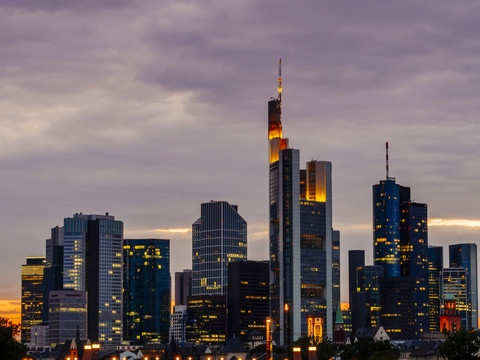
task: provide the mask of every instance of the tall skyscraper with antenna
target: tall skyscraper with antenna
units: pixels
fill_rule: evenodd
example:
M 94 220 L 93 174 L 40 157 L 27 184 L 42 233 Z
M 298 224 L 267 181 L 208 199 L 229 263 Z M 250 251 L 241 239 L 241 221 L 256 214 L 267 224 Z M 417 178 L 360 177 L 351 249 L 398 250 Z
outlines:
M 270 219 L 269 233 L 270 249 L 271 316 L 274 323 L 273 336 L 277 344 L 289 344 L 300 337 L 307 334 L 307 315 L 317 315 L 323 318 L 324 335 L 333 338 L 334 287 L 334 277 L 336 284 L 335 289 L 339 289 L 339 277 L 332 275 L 332 257 L 335 256 L 335 269 L 339 269 L 339 260 L 336 256 L 339 252 L 340 240 L 338 232 L 333 233 L 332 220 L 331 163 L 326 161 L 312 161 L 307 163 L 306 169 L 300 169 L 300 150 L 289 147 L 289 140 L 283 137 L 281 117 L 282 93 L 281 61 L 279 61 L 278 96 L 268 102 L 269 177 L 269 197 Z M 334 235 L 336 240 L 333 250 L 333 239 Z
M 393 299 L 387 303 L 381 304 L 382 308 L 381 323 L 394 339 L 413 337 L 419 337 L 428 330 L 428 243 L 427 220 L 427 204 L 412 202 L 410 194 L 410 188 L 402 186 L 396 183 L 395 178 L 389 176 L 388 142 L 386 142 L 386 179 L 373 186 L 373 217 L 374 249 L 374 264 L 383 267 L 383 278 L 381 282 L 381 292 L 396 287 L 396 291 L 380 298 Z M 398 304 L 406 303 L 400 299 L 405 296 L 400 289 L 410 289 L 414 288 L 414 301 L 416 305 L 413 312 L 410 306 L 402 307 Z M 398 301 L 394 299 L 398 295 Z M 409 317 L 411 321 L 406 321 Z

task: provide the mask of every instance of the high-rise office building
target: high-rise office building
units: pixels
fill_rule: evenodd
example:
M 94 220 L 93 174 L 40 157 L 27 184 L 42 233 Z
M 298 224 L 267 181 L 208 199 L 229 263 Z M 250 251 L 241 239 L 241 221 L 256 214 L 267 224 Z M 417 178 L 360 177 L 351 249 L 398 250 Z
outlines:
M 416 279 L 407 277 L 384 277 L 380 279 L 380 302 L 382 307 L 380 323 L 385 329 L 392 340 L 405 340 L 418 338 L 417 330 L 415 324 L 416 307 L 415 300 Z
M 51 238 L 46 240 L 46 260 L 44 272 L 44 294 L 43 321 L 48 322 L 49 296 L 49 291 L 63 290 L 63 227 L 57 226 L 51 229 Z
M 440 332 L 440 327 L 439 319 L 440 311 L 441 289 L 441 274 L 443 267 L 443 247 L 439 246 L 428 246 L 428 280 L 429 314 L 429 332 Z
M 332 302 L 332 308 L 337 310 L 340 306 L 340 231 L 334 229 L 332 232 L 332 285 L 333 289 L 332 296 L 333 297 Z
M 357 291 L 357 268 L 365 266 L 365 250 L 349 250 L 348 254 L 349 274 L 348 273 L 349 279 L 349 304 L 352 305 L 352 299 L 351 294 Z
M 175 272 L 175 305 L 186 305 L 188 297 L 192 295 L 192 270 L 188 269 L 185 269 L 181 272 Z
M 383 278 L 384 269 L 380 266 L 372 265 L 357 268 L 357 290 L 365 293 L 366 317 L 366 327 L 376 328 L 380 326 L 381 305 L 380 302 L 380 279 Z
M 61 344 L 76 337 L 78 331 L 82 341 L 87 340 L 87 297 L 86 292 L 81 291 L 70 290 L 58 290 L 50 291 L 49 296 L 49 344 Z
M 467 322 L 467 329 L 478 329 L 478 290 L 477 245 L 473 243 L 468 244 L 457 244 L 449 246 L 449 255 L 450 267 L 464 267 L 467 271 L 467 283 L 468 281 L 467 292 L 469 314 Z
M 468 270 L 462 267 L 456 268 L 444 268 L 442 272 L 441 286 L 442 296 L 441 303 L 445 298 L 453 296 L 455 300 L 456 310 L 461 317 L 461 327 L 465 329 L 471 329 L 471 314 L 468 296 Z
M 351 300 L 352 302 L 350 307 L 351 311 L 352 335 L 356 336 L 355 335 L 358 329 L 364 328 L 368 327 L 367 322 L 367 294 L 363 291 L 357 291 L 351 293 Z
M 385 278 L 402 278 L 406 281 L 384 279 L 384 289 L 391 289 L 390 284 L 399 284 L 404 289 L 408 288 L 410 281 L 414 281 L 415 285 L 412 296 L 415 306 L 404 306 L 388 308 L 395 303 L 389 301 L 387 306 L 382 305 L 382 319 L 386 319 L 386 314 L 398 315 L 401 320 L 396 322 L 392 319 L 388 319 L 389 325 L 382 324 L 389 333 L 398 332 L 392 335 L 396 338 L 420 338 L 423 333 L 428 331 L 429 300 L 428 295 L 428 256 L 427 205 L 411 201 L 410 188 L 396 184 L 395 179 L 388 176 L 388 161 L 386 179 L 373 186 L 373 219 L 374 241 L 374 264 L 383 267 Z M 413 324 L 402 321 L 412 314 L 395 313 L 391 311 L 414 311 Z M 403 296 L 402 291 L 396 291 L 394 296 L 399 296 L 399 302 Z M 408 326 L 404 328 L 388 328 L 388 326 Z M 381 295 L 381 299 L 388 299 L 388 294 Z M 388 142 L 387 144 L 387 161 L 388 159 Z
M 226 340 L 227 327 L 226 314 L 226 295 L 194 295 L 188 298 L 187 313 L 187 318 L 188 322 L 185 324 L 186 330 L 186 339 L 190 342 L 213 343 L 224 343 Z
M 90 340 L 108 344 L 121 342 L 122 337 L 122 320 L 123 272 L 122 268 L 123 262 L 123 222 L 118 221 L 107 213 L 103 215 L 90 215 L 78 213 L 71 218 L 64 218 L 64 288 L 87 292 L 88 310 L 88 336 Z
M 324 336 L 333 337 L 333 326 L 334 302 L 339 302 L 339 233 L 333 234 L 332 221 L 331 163 L 326 161 L 309 161 L 305 169 L 300 169 L 300 157 L 299 150 L 290 148 L 288 139 L 283 138 L 281 116 L 281 74 L 279 74 L 278 97 L 268 102 L 269 177 L 269 196 L 270 218 L 269 231 L 270 253 L 271 315 L 274 324 L 273 333 L 274 340 L 280 345 L 287 344 L 301 336 L 308 334 L 307 317 L 314 314 L 321 316 L 325 322 L 322 326 L 325 331 Z
M 177 343 L 183 344 L 186 339 L 186 334 L 185 334 L 187 322 L 187 304 L 183 305 L 175 305 L 172 313 L 170 316 L 170 320 L 169 339 L 173 338 Z
M 255 330 L 260 333 L 265 333 L 265 320 L 269 315 L 269 267 L 268 262 L 250 261 L 237 261 L 228 264 L 227 320 L 228 334 L 228 338 L 237 337 L 242 341 L 246 342 L 250 333 Z
M 26 264 L 22 265 L 21 272 L 22 293 L 21 294 L 21 342 L 26 343 L 30 342 L 31 336 L 31 326 L 42 323 L 43 301 L 43 284 L 44 276 L 45 258 L 39 257 L 26 257 Z
M 170 240 L 162 239 L 125 239 L 123 247 L 124 251 L 124 274 L 123 311 L 124 315 L 123 324 L 123 339 L 138 344 L 144 344 L 148 342 L 158 342 L 167 343 L 169 339 L 170 313 L 170 296 L 171 292 L 170 285 Z
M 227 286 L 227 265 L 229 262 L 247 259 L 247 222 L 238 214 L 238 205 L 232 205 L 225 201 L 213 201 L 201 204 L 201 216 L 196 222 L 192 224 L 192 295 L 212 295 L 217 294 L 222 295 L 226 294 Z
M 416 283 L 415 294 L 415 337 L 421 337 L 422 334 L 429 331 L 428 319 L 429 309 L 428 278 L 428 241 L 427 218 L 427 205 L 413 202 L 409 200 L 401 203 L 400 226 L 400 245 L 401 267 L 402 277 L 408 277 L 415 278 Z

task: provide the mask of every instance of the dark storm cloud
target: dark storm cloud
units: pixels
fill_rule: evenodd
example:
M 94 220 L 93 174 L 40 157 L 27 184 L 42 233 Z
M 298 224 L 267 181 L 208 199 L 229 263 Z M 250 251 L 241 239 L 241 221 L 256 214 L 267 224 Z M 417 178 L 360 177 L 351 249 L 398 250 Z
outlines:
M 480 80 L 480 40 L 477 35 L 479 3 L 473 1 L 441 3 L 432 1 L 368 2 L 211 1 L 163 1 L 1 2 L 0 15 L 0 163 L 3 173 L 1 221 L 4 242 L 19 244 L 8 248 L 0 269 L 14 280 L 0 280 L 0 288 L 18 287 L 18 272 L 25 256 L 42 255 L 49 229 L 77 211 L 102 213 L 108 211 L 125 222 L 125 230 L 133 236 L 157 229 L 189 228 L 199 214 L 200 202 L 219 199 L 238 204 L 241 215 L 249 222 L 249 256 L 256 259 L 267 258 L 267 188 L 266 99 L 276 95 L 277 60 L 283 58 L 283 106 L 284 134 L 292 146 L 301 149 L 302 162 L 315 158 L 334 161 L 334 225 L 342 231 L 342 253 L 360 243 L 371 250 L 371 185 L 384 177 L 384 141 L 391 141 L 391 171 L 401 184 L 411 186 L 415 200 L 428 203 L 430 216 L 445 218 L 478 218 L 480 198 L 476 195 L 480 128 L 478 124 Z M 188 233 L 171 235 L 175 271 L 191 266 L 188 254 L 191 240 Z M 442 242 L 452 234 L 435 228 L 431 242 Z M 474 234 L 466 232 L 462 240 L 472 239 Z

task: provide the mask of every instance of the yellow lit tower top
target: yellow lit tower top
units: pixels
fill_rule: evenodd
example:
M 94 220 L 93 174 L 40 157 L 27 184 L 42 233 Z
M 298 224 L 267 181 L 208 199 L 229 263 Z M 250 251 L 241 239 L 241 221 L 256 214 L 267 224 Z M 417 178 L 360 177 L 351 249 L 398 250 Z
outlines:
M 282 135 L 281 112 L 282 79 L 281 72 L 281 59 L 279 60 L 278 77 L 278 94 L 277 98 L 271 98 L 268 104 L 268 121 L 269 123 L 268 136 L 270 143 L 270 164 L 278 160 L 279 151 L 288 148 L 288 139 L 283 139 Z

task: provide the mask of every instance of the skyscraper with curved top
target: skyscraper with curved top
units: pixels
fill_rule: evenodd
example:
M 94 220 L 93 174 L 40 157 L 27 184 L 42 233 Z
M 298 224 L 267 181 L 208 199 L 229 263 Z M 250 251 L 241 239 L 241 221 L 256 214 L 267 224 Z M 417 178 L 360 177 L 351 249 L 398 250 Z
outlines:
M 247 222 L 238 214 L 238 205 L 232 205 L 225 201 L 213 201 L 201 204 L 201 217 L 192 224 L 192 295 L 226 295 L 226 291 L 228 275 L 227 264 L 232 261 L 243 260 L 247 260 Z

